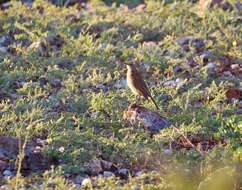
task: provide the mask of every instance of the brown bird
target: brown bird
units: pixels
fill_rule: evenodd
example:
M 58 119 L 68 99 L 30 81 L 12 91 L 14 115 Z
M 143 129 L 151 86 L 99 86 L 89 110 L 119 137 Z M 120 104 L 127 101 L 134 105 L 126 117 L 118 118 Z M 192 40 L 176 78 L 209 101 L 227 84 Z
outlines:
M 136 68 L 134 64 L 126 64 L 127 66 L 127 83 L 132 92 L 137 96 L 143 96 L 145 99 L 150 100 L 154 103 L 157 109 L 159 109 L 159 108 L 155 101 L 151 95 L 151 94 L 146 84 L 142 78 L 141 74 L 139 72 Z

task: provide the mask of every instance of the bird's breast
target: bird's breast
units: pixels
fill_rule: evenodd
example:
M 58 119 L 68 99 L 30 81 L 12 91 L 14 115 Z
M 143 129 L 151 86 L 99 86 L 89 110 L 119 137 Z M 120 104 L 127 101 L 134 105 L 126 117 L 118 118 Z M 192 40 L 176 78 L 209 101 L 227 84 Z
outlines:
M 135 85 L 135 81 L 136 83 L 138 82 L 133 80 L 135 80 L 135 77 L 132 75 L 135 74 L 131 72 L 127 72 L 127 83 L 132 92 L 137 95 L 140 95 L 140 93 L 139 93 L 137 88 L 135 87 L 138 85 Z

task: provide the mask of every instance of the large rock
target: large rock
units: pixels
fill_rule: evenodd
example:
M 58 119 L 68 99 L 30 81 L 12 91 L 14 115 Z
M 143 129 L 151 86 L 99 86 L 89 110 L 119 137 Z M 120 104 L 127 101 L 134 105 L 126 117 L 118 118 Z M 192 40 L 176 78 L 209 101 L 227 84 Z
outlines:
M 159 113 L 152 111 L 144 107 L 138 105 L 134 103 L 133 103 L 131 104 L 130 104 L 127 110 L 125 110 L 123 115 L 123 119 L 126 120 L 133 125 L 138 125 L 140 124 L 144 126 L 144 128 L 152 134 L 155 134 L 160 132 L 160 130 L 170 126 L 171 124 L 167 119 L 159 115 Z

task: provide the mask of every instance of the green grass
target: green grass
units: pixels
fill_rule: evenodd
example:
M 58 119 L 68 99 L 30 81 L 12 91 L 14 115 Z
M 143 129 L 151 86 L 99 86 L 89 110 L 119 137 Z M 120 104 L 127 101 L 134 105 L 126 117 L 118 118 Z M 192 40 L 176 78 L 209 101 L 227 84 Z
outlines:
M 96 184 L 93 189 L 134 189 L 139 187 L 143 189 L 215 189 L 232 189 L 234 184 L 238 190 L 242 182 L 237 168 L 241 167 L 241 132 L 242 118 L 236 112 L 239 108 L 238 102 L 228 101 L 224 93 L 229 86 L 241 87 L 241 80 L 237 77 L 226 77 L 222 74 L 211 74 L 206 67 L 202 56 L 197 53 L 195 48 L 189 43 L 190 51 L 185 51 L 177 44 L 177 40 L 188 35 L 206 40 L 204 49 L 211 51 L 213 55 L 210 59 L 216 60 L 225 55 L 242 59 L 241 43 L 242 35 L 239 18 L 241 11 L 224 11 L 218 8 L 198 12 L 198 6 L 184 0 L 165 5 L 158 1 L 147 1 L 147 10 L 140 12 L 131 11 L 127 12 L 122 7 L 108 6 L 101 2 L 96 1 L 90 10 L 78 10 L 74 7 L 58 7 L 42 1 L 36 1 L 31 9 L 17 2 L 13 2 L 11 8 L 0 12 L 0 36 L 5 36 L 8 40 L 7 44 L 12 53 L 0 52 L 0 135 L 22 136 L 47 138 L 48 143 L 44 151 L 46 155 L 62 161 L 61 165 L 41 175 L 34 174 L 28 177 L 21 177 L 21 187 L 32 189 L 52 189 L 47 184 L 55 184 L 54 189 L 75 189 L 63 179 L 65 173 L 73 175 L 85 175 L 86 165 L 90 159 L 101 158 L 131 170 L 144 170 L 144 175 L 125 181 L 115 178 L 96 177 Z M 158 113 L 170 119 L 185 136 L 202 134 L 205 138 L 225 139 L 227 146 L 217 145 L 201 156 L 196 148 L 186 149 L 174 149 L 172 156 L 165 156 L 164 151 L 181 135 L 171 129 L 166 129 L 152 138 L 140 127 L 130 128 L 122 118 L 123 112 L 134 99 L 130 90 L 124 87 L 117 89 L 116 84 L 125 77 L 126 68 L 120 62 L 135 60 L 145 65 L 146 79 L 161 109 Z M 184 85 L 175 87 L 165 86 L 164 82 L 175 78 L 186 79 Z M 194 68 L 189 67 L 187 60 L 192 57 L 199 66 Z M 155 110 L 152 103 L 145 101 L 143 106 Z M 42 42 L 42 47 L 29 47 L 34 42 Z M 182 67 L 182 72 L 174 72 L 173 67 L 178 65 Z M 16 178 L 2 182 L 11 186 Z M 150 46 L 143 43 L 151 41 L 156 43 Z M 60 146 L 65 148 L 63 154 L 59 150 Z M 195 106 L 197 102 L 202 102 L 200 107 Z

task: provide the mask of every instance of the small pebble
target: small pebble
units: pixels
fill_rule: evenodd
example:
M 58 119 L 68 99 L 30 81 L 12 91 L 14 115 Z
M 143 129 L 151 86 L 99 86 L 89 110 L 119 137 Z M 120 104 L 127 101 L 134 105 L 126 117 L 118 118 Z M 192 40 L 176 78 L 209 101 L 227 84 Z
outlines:
M 82 184 L 82 183 L 85 178 L 79 175 L 77 177 L 76 175 L 75 182 L 77 184 Z
M 7 48 L 5 47 L 0 47 L 0 53 L 7 53 Z
M 129 170 L 125 168 L 121 168 L 123 169 L 119 169 L 118 172 L 118 176 L 124 179 L 127 179 L 129 174 Z
M 240 68 L 239 64 L 233 64 L 229 67 L 231 67 L 231 69 L 236 70 L 234 69 L 239 69 Z
M 144 174 L 142 171 L 139 171 L 135 173 L 135 176 L 140 176 Z
M 129 171 L 128 169 L 124 168 L 120 169 L 118 171 L 119 174 L 128 175 Z
M 232 76 L 232 73 L 229 71 L 225 71 L 222 73 L 226 76 Z
M 180 65 L 177 65 L 173 67 L 173 71 L 176 73 L 182 72 L 183 70 Z
M 171 149 L 165 149 L 164 152 L 164 154 L 168 156 L 172 155 L 172 153 L 173 153 Z
M 104 171 L 103 174 L 104 177 L 111 177 L 115 175 L 111 172 L 109 171 Z
M 7 169 L 5 168 L 9 165 L 8 164 L 6 161 L 2 160 L 0 160 L 0 170 L 2 170 Z
M 186 36 L 184 37 L 183 37 L 177 40 L 176 42 L 180 45 L 182 46 L 189 43 L 189 41 L 193 40 L 194 39 L 193 36 Z
M 12 172 L 8 170 L 6 170 L 3 172 L 3 176 L 8 177 L 13 176 Z

